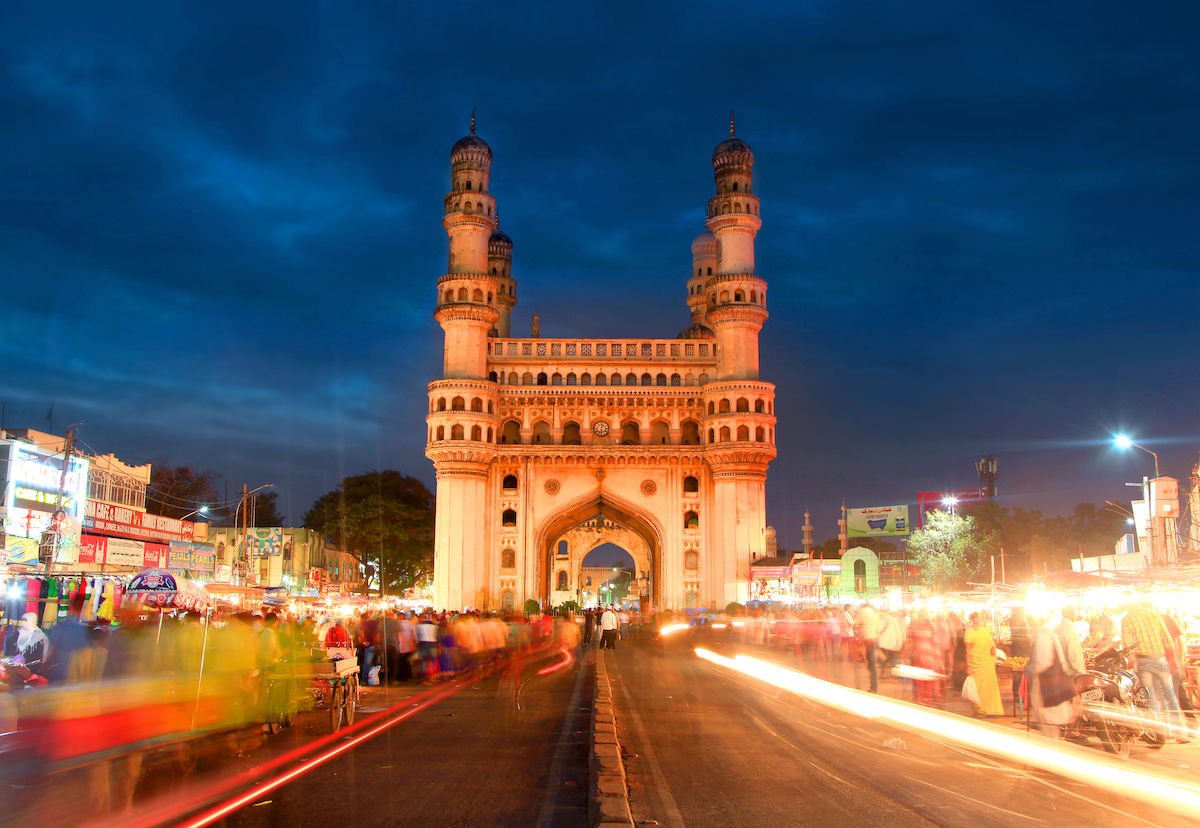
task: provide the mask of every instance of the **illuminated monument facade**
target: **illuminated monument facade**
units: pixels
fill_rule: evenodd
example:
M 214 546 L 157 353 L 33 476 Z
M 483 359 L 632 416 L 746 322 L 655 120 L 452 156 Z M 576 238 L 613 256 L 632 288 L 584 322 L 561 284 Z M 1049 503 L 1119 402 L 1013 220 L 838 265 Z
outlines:
M 520 609 L 530 597 L 546 606 L 595 596 L 582 571 L 583 556 L 600 544 L 612 541 L 628 551 L 636 563 L 639 591 L 657 608 L 719 607 L 748 597 L 749 562 L 765 553 L 765 475 L 775 452 L 774 384 L 759 380 L 758 334 L 766 318 L 766 282 L 755 273 L 754 240 L 761 223 L 753 183 L 753 152 L 733 131 L 713 152 L 716 193 L 708 202 L 706 229 L 692 242 L 692 266 L 685 290 L 692 323 L 675 338 L 540 338 L 536 318 L 531 338 L 512 337 L 509 319 L 517 300 L 510 239 L 498 228 L 497 203 L 488 186 L 492 151 L 472 128 L 451 150 L 451 191 L 445 196 L 443 224 L 449 237 L 449 266 L 437 283 L 436 319 L 444 330 L 443 376 L 429 384 L 427 455 L 434 463 L 437 477 L 434 595 L 438 608 Z

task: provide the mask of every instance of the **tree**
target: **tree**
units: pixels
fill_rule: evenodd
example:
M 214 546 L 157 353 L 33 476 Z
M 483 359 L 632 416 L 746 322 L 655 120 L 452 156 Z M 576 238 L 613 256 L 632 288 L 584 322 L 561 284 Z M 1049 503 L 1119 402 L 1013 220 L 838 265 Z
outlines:
M 278 492 L 265 490 L 250 494 L 246 508 L 248 515 L 248 525 L 262 527 L 281 527 L 285 525 L 285 516 L 280 513 L 278 507 Z
M 960 588 L 970 581 L 978 579 L 986 559 L 986 550 L 992 541 L 991 537 L 980 531 L 973 516 L 934 510 L 926 513 L 923 528 L 912 532 L 907 545 L 909 558 L 920 567 L 924 583 L 934 589 Z
M 160 460 L 154 460 L 146 500 L 146 509 L 148 513 L 177 518 L 181 518 L 195 512 L 204 506 L 213 506 L 217 501 L 215 482 L 218 478 L 214 471 L 196 471 L 190 467 L 170 467 Z
M 341 550 L 356 555 L 362 563 L 374 568 L 381 586 L 388 594 L 396 595 L 430 579 L 433 571 L 434 496 L 418 479 L 388 470 L 345 478 L 336 490 L 320 497 L 305 515 L 303 525 L 332 540 Z

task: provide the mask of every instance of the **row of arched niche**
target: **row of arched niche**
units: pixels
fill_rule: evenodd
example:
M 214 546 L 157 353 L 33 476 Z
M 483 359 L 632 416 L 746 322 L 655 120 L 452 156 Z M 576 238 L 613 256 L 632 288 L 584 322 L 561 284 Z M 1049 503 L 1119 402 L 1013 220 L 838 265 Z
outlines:
M 711 415 L 729 413 L 751 413 L 773 414 L 773 401 L 755 398 L 752 404 L 746 396 L 708 401 L 707 412 Z M 451 398 L 439 397 L 430 401 L 430 412 L 455 411 L 467 411 L 467 399 L 459 395 Z M 471 397 L 469 411 L 481 413 L 493 414 L 493 403 L 481 397 Z
M 642 374 L 613 372 L 612 374 L 584 372 L 578 375 L 571 371 L 565 375 L 558 372 L 549 373 L 543 372 L 536 373 L 526 372 L 520 375 L 516 372 L 491 372 L 488 379 L 502 385 L 547 386 L 640 386 L 686 386 L 690 387 L 707 384 L 710 379 L 705 372 L 697 376 L 692 374 L 682 375 L 675 373 L 669 376 L 664 373 L 653 375 L 647 372 Z
M 470 426 L 470 432 L 463 424 L 441 425 L 430 429 L 429 438 L 436 441 L 469 439 L 476 442 L 486 441 L 507 445 L 520 445 L 525 443 L 520 422 L 508 419 L 503 425 L 496 441 L 492 427 Z M 707 443 L 744 442 L 774 443 L 774 428 L 757 425 L 752 432 L 748 425 L 709 428 Z M 657 420 L 652 423 L 649 442 L 643 440 L 639 423 L 632 421 L 622 423 L 619 435 L 614 435 L 618 445 L 672 445 L 670 427 L 665 421 Z M 538 420 L 533 424 L 528 445 L 555 445 L 550 424 L 544 420 Z M 583 445 L 582 431 L 578 422 L 568 421 L 563 424 L 562 435 L 557 445 Z M 686 420 L 681 427 L 679 445 L 701 445 L 700 428 L 694 420 Z

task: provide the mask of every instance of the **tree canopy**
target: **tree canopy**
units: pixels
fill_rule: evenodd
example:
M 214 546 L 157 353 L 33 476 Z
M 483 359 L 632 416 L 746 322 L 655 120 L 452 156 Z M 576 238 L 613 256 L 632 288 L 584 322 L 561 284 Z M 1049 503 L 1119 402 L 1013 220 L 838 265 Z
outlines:
M 218 477 L 214 471 L 197 471 L 190 467 L 173 467 L 166 465 L 164 461 L 154 460 L 152 464 L 151 479 L 147 490 L 146 509 L 148 513 L 181 519 L 204 506 L 214 507 L 217 503 L 218 497 L 215 484 Z
M 987 549 L 991 542 L 991 536 L 980 530 L 973 516 L 934 509 L 924 515 L 924 528 L 911 532 L 907 545 L 909 558 L 920 567 L 922 580 L 927 586 L 939 590 L 963 588 L 968 582 L 979 581 L 987 556 Z
M 345 478 L 335 490 L 320 497 L 305 515 L 303 525 L 331 540 L 342 550 L 356 556 L 377 574 L 381 588 L 393 595 L 430 580 L 433 570 L 434 496 L 420 480 L 391 470 Z

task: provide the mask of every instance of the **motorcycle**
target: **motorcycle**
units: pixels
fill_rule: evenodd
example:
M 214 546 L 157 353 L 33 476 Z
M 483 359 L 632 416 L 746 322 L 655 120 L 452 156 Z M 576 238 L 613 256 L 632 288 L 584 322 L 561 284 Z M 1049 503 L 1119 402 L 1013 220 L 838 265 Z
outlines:
M 1130 656 L 1121 646 L 1113 646 L 1096 656 L 1093 668 L 1076 678 L 1076 688 L 1082 702 L 1075 730 L 1082 735 L 1095 734 L 1106 751 L 1122 757 L 1128 756 L 1133 742 L 1139 738 L 1152 749 L 1160 749 L 1166 744 L 1166 732 L 1154 718 L 1148 689 L 1141 684 L 1136 673 L 1130 667 Z

